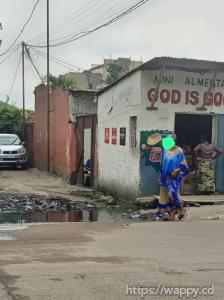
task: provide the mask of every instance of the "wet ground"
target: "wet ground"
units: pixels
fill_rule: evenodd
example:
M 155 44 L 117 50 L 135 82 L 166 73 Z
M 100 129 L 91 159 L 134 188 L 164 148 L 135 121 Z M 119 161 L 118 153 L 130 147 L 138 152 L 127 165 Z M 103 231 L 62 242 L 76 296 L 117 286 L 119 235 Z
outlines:
M 105 197 L 104 195 L 94 193 L 91 189 L 78 186 L 70 185 L 62 179 L 54 175 L 49 175 L 48 173 L 40 171 L 36 169 L 21 170 L 5 169 L 0 169 L 0 223 L 18 223 L 41 222 L 65 222 L 98 221 L 107 221 L 123 219 L 127 219 L 128 210 L 136 208 L 124 202 L 118 203 L 111 197 Z M 112 205 L 106 205 L 109 201 Z
M 62 179 L 44 172 L 39 171 L 35 169 L 24 170 L 0 169 L 0 224 L 30 223 L 69 222 L 92 222 L 97 221 L 101 222 L 116 221 L 128 221 L 131 213 L 138 211 L 138 215 L 141 208 L 129 203 L 122 201 L 117 202 L 116 200 L 109 196 L 94 192 L 90 189 L 68 184 Z M 191 208 L 187 219 L 204 219 L 208 220 L 215 219 L 224 219 L 224 205 L 211 205 L 211 206 Z M 143 211 L 143 218 L 132 218 L 136 221 L 145 221 L 152 220 L 149 212 Z M 222 196 L 214 195 L 217 200 L 217 204 L 221 204 L 220 200 Z
M 112 206 L 105 203 L 99 205 L 93 203 L 91 199 L 86 199 L 82 201 L 72 201 L 55 197 L 51 198 L 36 196 L 6 196 L 0 195 L 0 223 L 27 223 L 40 222 L 44 223 L 49 222 L 74 222 L 115 221 L 124 220 L 129 218 L 130 213 L 138 209 L 135 205 L 121 201 L 115 202 Z

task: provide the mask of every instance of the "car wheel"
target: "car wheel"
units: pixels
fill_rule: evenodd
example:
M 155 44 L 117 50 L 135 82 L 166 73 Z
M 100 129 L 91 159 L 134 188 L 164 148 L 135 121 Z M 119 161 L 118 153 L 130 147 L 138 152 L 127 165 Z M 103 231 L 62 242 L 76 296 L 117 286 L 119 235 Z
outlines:
M 27 170 L 27 164 L 23 164 L 25 165 L 21 165 L 21 169 L 23 170 Z

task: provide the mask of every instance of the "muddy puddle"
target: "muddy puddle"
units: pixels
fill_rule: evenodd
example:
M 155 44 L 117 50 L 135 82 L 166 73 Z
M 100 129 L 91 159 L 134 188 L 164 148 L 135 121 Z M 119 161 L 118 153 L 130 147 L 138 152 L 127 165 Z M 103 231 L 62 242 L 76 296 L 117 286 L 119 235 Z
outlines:
M 117 221 L 129 219 L 131 212 L 137 210 L 137 207 L 129 203 L 119 201 L 114 205 L 99 205 L 86 201 L 77 202 L 65 200 L 58 198 L 22 197 L 8 196 L 0 196 L 0 224 L 36 223 L 73 222 L 94 222 Z

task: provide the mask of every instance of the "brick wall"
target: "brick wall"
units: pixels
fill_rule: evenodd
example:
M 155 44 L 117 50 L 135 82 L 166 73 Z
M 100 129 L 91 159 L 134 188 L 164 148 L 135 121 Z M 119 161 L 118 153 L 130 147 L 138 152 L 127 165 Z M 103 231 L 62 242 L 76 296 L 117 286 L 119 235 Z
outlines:
M 75 125 L 69 122 L 69 92 L 58 87 L 58 89 L 53 89 L 50 96 L 50 113 L 49 111 L 50 123 L 50 171 L 59 175 L 70 181 L 71 181 L 73 175 L 76 170 L 76 152 Z M 43 85 L 39 85 L 35 90 L 35 112 L 34 135 L 34 143 L 33 147 L 34 151 L 33 156 L 34 166 L 42 170 L 47 171 L 48 167 L 47 159 L 48 155 L 47 148 L 47 114 L 46 87 Z

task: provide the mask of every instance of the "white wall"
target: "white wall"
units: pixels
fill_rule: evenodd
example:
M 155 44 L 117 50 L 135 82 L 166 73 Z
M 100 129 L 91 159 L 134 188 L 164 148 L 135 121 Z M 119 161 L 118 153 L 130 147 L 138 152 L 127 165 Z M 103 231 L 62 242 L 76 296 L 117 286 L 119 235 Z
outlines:
M 129 130 L 130 116 L 137 116 L 137 127 L 138 128 L 140 105 L 140 88 L 141 74 L 140 72 L 136 72 L 99 96 L 98 101 L 98 169 L 99 173 L 98 178 L 98 185 L 99 189 L 111 192 L 121 197 L 128 199 L 135 198 L 139 189 L 139 149 L 139 130 L 137 129 L 137 147 L 133 149 L 130 148 L 129 139 Z M 110 144 L 104 144 L 104 136 L 105 128 L 117 128 L 117 145 L 111 144 L 111 131 L 110 134 Z M 120 127 L 126 127 L 126 146 L 120 146 Z
M 159 78 L 160 70 L 147 70 L 134 73 L 124 79 L 104 93 L 99 96 L 98 103 L 98 144 L 99 170 L 98 185 L 99 189 L 109 191 L 121 197 L 128 199 L 133 199 L 140 193 L 152 194 L 158 192 L 158 171 L 150 166 L 145 166 L 144 158 L 140 158 L 140 135 L 142 131 L 159 130 L 174 130 L 175 117 L 175 113 L 192 113 L 197 114 L 224 113 L 224 73 L 218 74 L 214 79 L 214 73 L 206 73 L 202 74 L 193 72 L 187 72 L 175 70 L 164 70 L 162 78 L 162 82 L 159 87 L 159 93 L 164 90 L 174 96 L 173 100 L 170 98 L 168 103 L 164 103 L 160 96 L 154 106 L 159 108 L 156 110 L 147 110 L 151 105 L 148 96 L 149 90 L 156 87 L 155 77 Z M 134 150 L 130 149 L 129 140 L 129 128 L 130 116 L 137 116 L 137 146 Z M 113 128 L 117 128 L 117 145 L 107 144 L 104 143 L 104 132 L 105 128 Z M 126 127 L 126 146 L 119 146 L 119 131 L 120 127 Z M 201 107 L 204 101 L 206 101 L 207 111 L 199 111 L 195 108 Z M 216 86 L 209 91 L 210 80 L 214 80 Z M 216 93 L 216 99 L 212 99 Z M 208 91 L 212 93 L 207 96 Z M 180 97 L 178 102 L 176 96 Z

